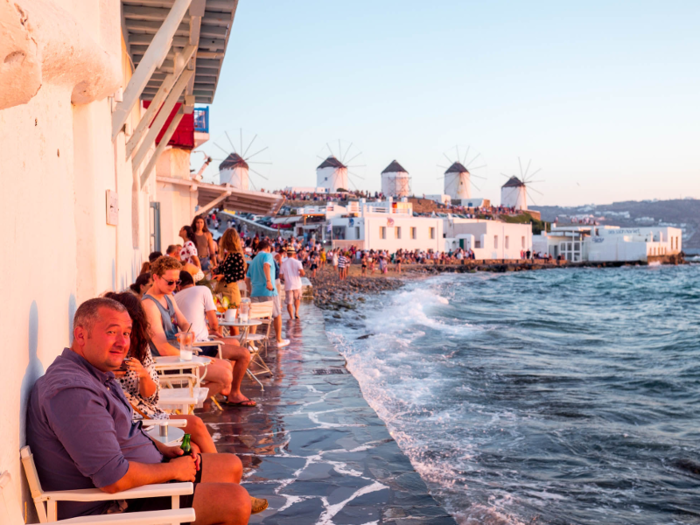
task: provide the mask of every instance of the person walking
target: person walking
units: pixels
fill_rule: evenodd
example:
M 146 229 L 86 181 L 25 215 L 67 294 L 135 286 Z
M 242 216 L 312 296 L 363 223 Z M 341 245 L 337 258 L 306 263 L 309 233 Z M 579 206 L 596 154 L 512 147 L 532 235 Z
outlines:
M 194 235 L 194 242 L 197 249 L 198 255 L 203 272 L 209 271 L 212 265 L 216 266 L 217 262 L 217 258 L 216 254 L 217 250 L 212 234 L 207 227 L 203 217 L 199 216 L 193 220 L 191 227 Z
M 246 276 L 246 283 L 247 287 L 250 291 L 250 298 L 252 303 L 272 301 L 273 305 L 273 327 L 275 332 L 277 345 L 279 347 L 284 347 L 290 344 L 290 340 L 282 338 L 282 324 L 281 311 L 279 297 L 275 284 L 276 275 L 275 270 L 275 262 L 271 250 L 271 246 L 268 241 L 263 240 L 258 243 L 259 250 L 249 267 Z
M 299 310 L 301 298 L 302 284 L 301 278 L 306 274 L 301 263 L 297 258 L 297 254 L 293 247 L 289 246 L 287 249 L 287 258 L 282 262 L 280 272 L 285 284 L 285 301 L 290 319 L 299 319 Z

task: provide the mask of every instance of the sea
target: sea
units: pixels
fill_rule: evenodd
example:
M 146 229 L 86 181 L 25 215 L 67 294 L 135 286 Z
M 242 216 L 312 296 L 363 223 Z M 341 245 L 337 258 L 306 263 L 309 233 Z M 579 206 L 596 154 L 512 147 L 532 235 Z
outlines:
M 399 291 L 364 298 L 358 309 L 327 318 L 327 331 L 334 345 L 346 357 L 348 368 L 359 382 L 366 399 L 381 417 L 430 490 L 460 524 L 700 524 L 700 264 L 676 266 L 645 266 L 597 269 L 578 268 L 508 273 L 447 274 L 410 281 Z

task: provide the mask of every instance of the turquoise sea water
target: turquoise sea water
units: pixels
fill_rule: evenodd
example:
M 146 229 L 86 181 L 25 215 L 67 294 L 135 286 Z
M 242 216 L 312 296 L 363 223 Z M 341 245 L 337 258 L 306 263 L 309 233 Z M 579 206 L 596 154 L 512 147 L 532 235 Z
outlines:
M 503 274 L 478 273 L 440 276 L 412 282 L 398 292 L 369 298 L 362 309 L 328 321 L 327 330 L 362 386 L 363 392 L 434 493 L 461 523 L 700 524 L 700 474 L 700 431 L 697 414 L 700 409 L 700 265 L 600 269 L 563 269 Z

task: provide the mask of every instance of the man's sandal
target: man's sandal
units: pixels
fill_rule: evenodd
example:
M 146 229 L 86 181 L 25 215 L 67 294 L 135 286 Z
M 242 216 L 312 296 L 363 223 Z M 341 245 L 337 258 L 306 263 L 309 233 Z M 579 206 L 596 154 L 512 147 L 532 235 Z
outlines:
M 262 512 L 268 508 L 269 504 L 267 500 L 265 499 L 256 498 L 251 496 L 251 514 L 256 514 Z

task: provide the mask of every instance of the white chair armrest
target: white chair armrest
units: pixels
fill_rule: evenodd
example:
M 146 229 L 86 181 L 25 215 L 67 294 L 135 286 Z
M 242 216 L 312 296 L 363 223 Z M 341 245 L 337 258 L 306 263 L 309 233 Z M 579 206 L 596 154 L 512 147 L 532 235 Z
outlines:
M 197 342 L 193 343 L 193 346 L 197 347 L 206 346 L 214 346 L 212 345 L 222 346 L 225 344 L 223 341 L 217 340 L 208 340 L 210 341 Z
M 142 420 L 142 426 L 145 428 L 149 428 L 153 426 L 163 426 L 176 427 L 183 428 L 187 426 L 187 420 L 183 419 L 170 419 L 158 420 L 149 419 L 145 420 Z
M 48 523 L 43 525 L 154 525 L 160 525 L 164 523 L 189 523 L 194 522 L 196 518 L 194 508 L 185 508 L 183 509 L 177 509 L 131 513 L 100 515 L 84 516 L 61 521 Z
M 103 491 L 97 488 L 78 489 L 74 490 L 43 492 L 42 499 L 47 500 L 62 501 L 83 502 L 106 501 L 124 499 L 136 499 L 158 497 L 168 497 L 180 495 L 189 495 L 193 494 L 194 486 L 192 482 L 183 482 L 179 483 L 170 483 L 147 485 L 112 494 Z

